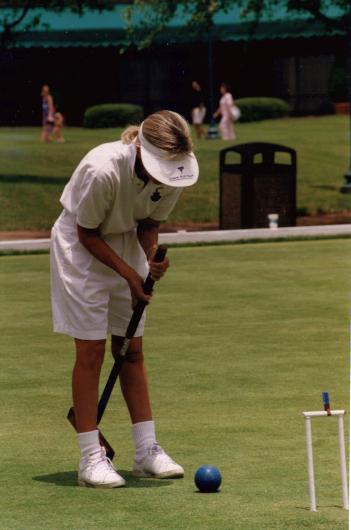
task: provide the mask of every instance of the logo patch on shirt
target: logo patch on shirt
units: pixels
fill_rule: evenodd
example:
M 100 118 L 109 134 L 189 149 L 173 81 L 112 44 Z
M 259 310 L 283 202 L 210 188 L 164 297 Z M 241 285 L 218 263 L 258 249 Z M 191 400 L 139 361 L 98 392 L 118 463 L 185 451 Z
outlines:
M 159 201 L 162 197 L 159 190 L 163 188 L 157 188 L 151 196 L 151 198 L 150 196 L 151 201 L 155 202 Z

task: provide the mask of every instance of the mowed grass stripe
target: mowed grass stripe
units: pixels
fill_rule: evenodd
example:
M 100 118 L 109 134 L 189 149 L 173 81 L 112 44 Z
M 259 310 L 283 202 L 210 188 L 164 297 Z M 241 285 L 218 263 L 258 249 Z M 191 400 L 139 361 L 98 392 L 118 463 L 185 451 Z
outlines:
M 130 474 L 133 452 L 128 416 L 117 388 L 102 424 L 103 431 L 116 448 L 118 465 L 128 481 L 128 488 L 112 491 L 98 491 L 75 487 L 78 454 L 74 433 L 64 417 L 70 404 L 70 375 L 73 359 L 71 339 L 51 333 L 49 290 L 49 261 L 47 255 L 1 257 L 0 262 L 1 299 L 0 318 L 4 329 L 0 370 L 1 380 L 2 425 L 0 443 L 2 457 L 2 480 L 0 502 L 0 527 L 7 530 L 157 529 L 224 529 L 253 530 L 290 529 L 343 530 L 347 528 L 347 514 L 342 510 L 336 423 L 320 420 L 313 424 L 317 490 L 319 513 L 309 514 L 303 409 L 321 409 L 321 391 L 329 391 L 332 407 L 346 408 L 348 399 L 348 326 L 350 241 L 346 239 L 189 248 L 175 248 L 168 250 L 172 265 L 166 278 L 156 286 L 154 300 L 149 309 L 145 348 L 159 441 L 171 454 L 185 466 L 186 478 L 178 481 L 135 480 Z M 223 486 L 220 494 L 204 495 L 195 493 L 192 474 L 204 462 L 219 466 L 223 476 Z M 111 363 L 108 354 L 103 375 L 104 381 Z
M 196 186 L 185 189 L 170 218 L 170 222 L 218 222 L 219 200 L 219 151 L 229 145 L 261 141 L 282 144 L 297 150 L 298 165 L 297 205 L 301 212 L 341 211 L 350 209 L 350 197 L 338 191 L 344 182 L 344 175 L 348 166 L 348 118 L 343 116 L 293 118 L 236 124 L 237 139 L 234 143 L 220 140 L 198 140 L 194 138 L 195 150 L 200 165 L 200 178 Z M 91 130 L 78 128 L 67 128 L 64 132 L 67 142 L 63 144 L 40 144 L 40 128 L 0 128 L 0 157 L 2 162 L 0 170 L 0 230 L 50 229 L 60 210 L 59 198 L 64 186 L 83 156 L 97 144 L 119 140 L 122 129 Z

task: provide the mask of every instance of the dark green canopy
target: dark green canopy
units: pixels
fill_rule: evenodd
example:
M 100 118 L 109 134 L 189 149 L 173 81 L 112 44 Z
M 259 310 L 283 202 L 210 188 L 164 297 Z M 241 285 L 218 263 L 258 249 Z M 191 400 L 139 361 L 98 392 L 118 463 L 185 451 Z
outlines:
M 32 30 L 26 30 L 24 24 L 16 31 L 13 46 L 26 48 L 37 47 L 52 48 L 73 47 L 95 47 L 122 46 L 127 44 L 126 29 L 126 24 L 123 17 L 124 5 L 117 5 L 113 11 L 106 11 L 100 12 L 90 11 L 81 16 L 70 11 L 60 13 L 39 9 L 34 10 L 31 16 L 39 14 L 41 22 L 39 26 Z M 284 7 L 278 7 L 273 11 L 263 15 L 258 24 L 254 26 L 252 17 L 242 17 L 239 8 L 233 9 L 227 13 L 220 12 L 215 15 L 212 35 L 214 40 L 223 41 L 237 41 L 319 37 L 337 35 L 343 32 L 327 28 L 321 23 L 306 15 L 288 13 Z M 184 43 L 207 39 L 206 34 L 198 35 L 186 28 L 186 18 L 180 12 L 171 22 L 167 28 L 157 37 L 156 41 L 163 44 Z M 337 18 L 342 14 L 335 8 L 331 7 L 328 15 L 332 18 Z M 0 19 L 10 10 L 4 8 L 0 8 Z

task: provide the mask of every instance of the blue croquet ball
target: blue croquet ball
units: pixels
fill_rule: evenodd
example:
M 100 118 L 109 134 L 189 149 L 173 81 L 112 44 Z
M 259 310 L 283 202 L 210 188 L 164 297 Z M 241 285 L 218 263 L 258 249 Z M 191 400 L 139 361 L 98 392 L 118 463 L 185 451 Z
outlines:
M 207 465 L 202 466 L 196 471 L 194 479 L 196 485 L 200 492 L 207 493 L 216 492 L 220 486 L 222 478 L 219 470 L 215 466 Z

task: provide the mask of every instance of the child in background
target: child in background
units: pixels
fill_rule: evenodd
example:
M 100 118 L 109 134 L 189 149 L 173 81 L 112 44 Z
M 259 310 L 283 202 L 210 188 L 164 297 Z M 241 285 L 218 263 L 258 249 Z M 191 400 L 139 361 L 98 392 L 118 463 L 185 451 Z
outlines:
M 52 135 L 53 139 L 57 142 L 62 143 L 66 141 L 62 135 L 62 130 L 64 122 L 64 118 L 62 114 L 61 113 L 56 111 L 54 115 L 54 125 Z
M 205 129 L 204 131 L 203 123 L 206 113 L 206 108 L 202 102 L 200 104 L 192 109 L 192 121 L 195 129 L 196 135 L 198 139 L 204 138 L 205 134 Z

